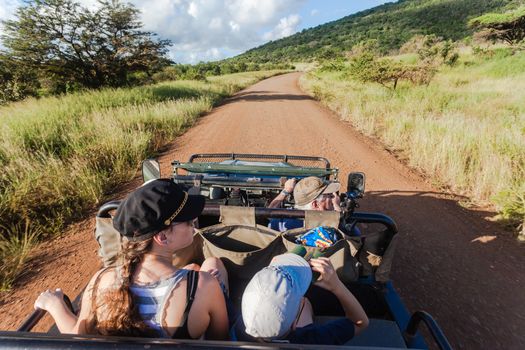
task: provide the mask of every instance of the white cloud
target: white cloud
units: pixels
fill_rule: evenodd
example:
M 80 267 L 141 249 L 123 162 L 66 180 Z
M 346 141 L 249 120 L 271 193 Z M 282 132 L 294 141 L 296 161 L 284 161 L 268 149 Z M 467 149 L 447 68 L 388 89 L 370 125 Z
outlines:
M 198 11 L 197 5 L 193 2 L 192 1 L 189 5 L 188 10 L 188 14 L 194 18 L 197 18 L 199 14 Z
M 12 18 L 16 9 L 19 5 L 19 2 L 16 0 L 0 0 L 0 20 L 4 20 Z
M 319 14 L 319 10 L 315 9 L 313 9 L 312 11 L 311 9 L 310 15 L 313 16 L 317 16 L 315 15 Z
M 127 0 L 141 10 L 141 19 L 146 30 L 157 33 L 159 38 L 172 40 L 173 44 L 170 51 L 171 58 L 178 62 L 186 62 L 193 63 L 203 60 L 215 60 L 220 59 L 241 53 L 253 47 L 258 46 L 269 40 L 274 40 L 294 33 L 300 21 L 299 15 L 289 15 L 297 12 L 308 0 L 189 0 Z M 0 20 L 13 15 L 15 7 L 21 4 L 23 0 L 0 0 Z M 82 5 L 91 9 L 96 6 L 98 0 L 79 0 Z
M 147 30 L 158 33 L 160 38 L 166 38 L 172 40 L 171 56 L 177 62 L 187 62 L 194 63 L 201 60 L 215 60 L 220 59 L 244 52 L 248 49 L 262 44 L 266 41 L 292 34 L 296 31 L 300 20 L 298 15 L 288 15 L 297 11 L 308 0 L 290 0 L 286 1 L 276 0 L 160 0 L 153 1 L 143 0 L 132 0 L 130 1 L 142 11 L 142 20 Z
M 277 26 L 271 31 L 264 34 L 263 37 L 266 40 L 274 40 L 282 38 L 291 35 L 297 31 L 297 28 L 300 22 L 300 15 L 294 14 L 284 18 L 281 18 Z

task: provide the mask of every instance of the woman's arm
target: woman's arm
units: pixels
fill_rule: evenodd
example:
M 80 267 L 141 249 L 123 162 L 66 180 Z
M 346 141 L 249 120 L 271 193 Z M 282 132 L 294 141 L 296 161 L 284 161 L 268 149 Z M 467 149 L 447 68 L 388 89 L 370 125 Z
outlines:
M 282 192 L 280 192 L 272 201 L 268 206 L 268 208 L 278 208 L 282 206 L 282 202 L 285 200 L 288 195 Z M 295 178 L 291 178 L 286 181 L 284 185 L 284 189 L 282 189 L 288 193 L 293 193 L 294 188 L 296 184 L 296 180 Z
M 34 305 L 35 309 L 38 308 L 48 311 L 53 318 L 58 328 L 61 333 L 76 334 L 87 334 L 87 324 L 91 311 L 91 299 L 94 282 L 102 271 L 102 269 L 93 276 L 85 290 L 82 299 L 81 308 L 78 316 L 71 312 L 64 302 L 62 290 L 58 289 L 54 291 L 48 290 L 40 294 Z
M 206 293 L 208 307 L 208 311 L 210 319 L 208 328 L 206 332 L 206 338 L 213 340 L 223 340 L 228 339 L 229 326 L 225 298 L 217 280 L 208 273 L 201 272 L 200 277 L 203 281 L 203 288 L 205 289 Z
M 47 290 L 41 293 L 34 303 L 34 308 L 48 311 L 53 318 L 58 328 L 61 333 L 74 333 L 73 330 L 77 322 L 77 317 L 66 305 L 64 301 L 64 295 L 61 289 L 56 289 L 55 291 Z

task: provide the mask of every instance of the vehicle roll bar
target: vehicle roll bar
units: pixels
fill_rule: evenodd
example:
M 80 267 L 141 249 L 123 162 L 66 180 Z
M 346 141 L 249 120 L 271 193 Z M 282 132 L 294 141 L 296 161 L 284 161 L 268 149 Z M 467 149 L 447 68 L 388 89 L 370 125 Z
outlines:
M 122 201 L 115 200 L 117 201 L 111 201 L 104 204 L 100 207 L 98 211 L 96 216 L 100 218 L 111 218 L 110 212 L 117 209 L 121 202 Z
M 398 232 L 397 226 L 393 219 L 385 215 L 377 213 L 373 213 L 353 212 L 349 219 L 359 223 L 375 223 L 382 224 L 394 234 Z M 305 214 L 305 210 L 293 210 L 277 208 L 267 208 L 255 207 L 255 214 L 256 218 L 304 218 Z M 206 216 L 220 216 L 220 206 L 216 204 L 206 204 L 201 215 Z
M 398 232 L 397 226 L 393 219 L 386 215 L 375 213 L 353 212 L 349 219 L 358 223 L 376 223 L 381 224 L 384 226 L 394 234 Z M 304 218 L 305 214 L 305 210 L 293 210 L 277 208 L 269 208 L 255 207 L 255 214 L 256 218 L 275 218 L 279 219 L 284 218 Z M 120 201 L 111 201 L 101 206 L 97 213 L 97 217 L 103 218 L 107 218 L 111 217 L 110 212 L 118 208 Z M 220 216 L 220 205 L 216 204 L 206 204 L 201 215 L 206 216 Z
M 330 163 L 327 158 L 322 157 L 310 156 L 283 155 L 252 154 L 232 153 L 213 153 L 211 154 L 194 154 L 190 156 L 188 163 L 194 163 L 200 159 L 229 159 L 233 160 L 242 159 L 258 159 L 273 160 L 287 162 L 295 160 L 302 161 L 311 161 L 322 162 L 327 169 L 330 168 Z

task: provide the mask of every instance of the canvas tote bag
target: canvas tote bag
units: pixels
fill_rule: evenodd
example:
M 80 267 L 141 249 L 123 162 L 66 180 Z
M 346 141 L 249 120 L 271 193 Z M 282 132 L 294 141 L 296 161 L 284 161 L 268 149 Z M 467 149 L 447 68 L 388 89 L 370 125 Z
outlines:
M 200 231 L 203 241 L 204 258 L 213 257 L 221 258 L 230 276 L 235 276 L 235 279 L 242 279 L 249 280 L 257 272 L 268 265 L 273 257 L 286 251 L 279 232 L 257 224 L 255 220 L 255 208 L 251 207 L 221 206 L 220 210 L 221 216 L 219 224 L 207 227 Z
M 377 282 L 386 282 L 389 280 L 390 272 L 394 255 L 398 240 L 398 236 L 388 230 L 382 230 L 384 231 L 373 232 L 362 237 L 363 244 L 358 253 L 358 258 L 361 264 L 361 274 L 364 276 L 374 275 Z

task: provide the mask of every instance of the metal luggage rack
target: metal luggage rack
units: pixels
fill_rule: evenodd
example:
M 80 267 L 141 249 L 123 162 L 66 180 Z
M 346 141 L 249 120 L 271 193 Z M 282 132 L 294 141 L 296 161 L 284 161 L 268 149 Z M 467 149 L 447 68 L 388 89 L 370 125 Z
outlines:
M 300 167 L 313 167 L 330 169 L 330 163 L 325 157 L 305 156 L 283 155 L 244 154 L 230 153 L 219 153 L 215 154 L 193 154 L 187 163 L 216 163 L 227 160 L 237 160 L 269 162 L 271 161 L 278 162 L 286 162 L 292 165 Z

